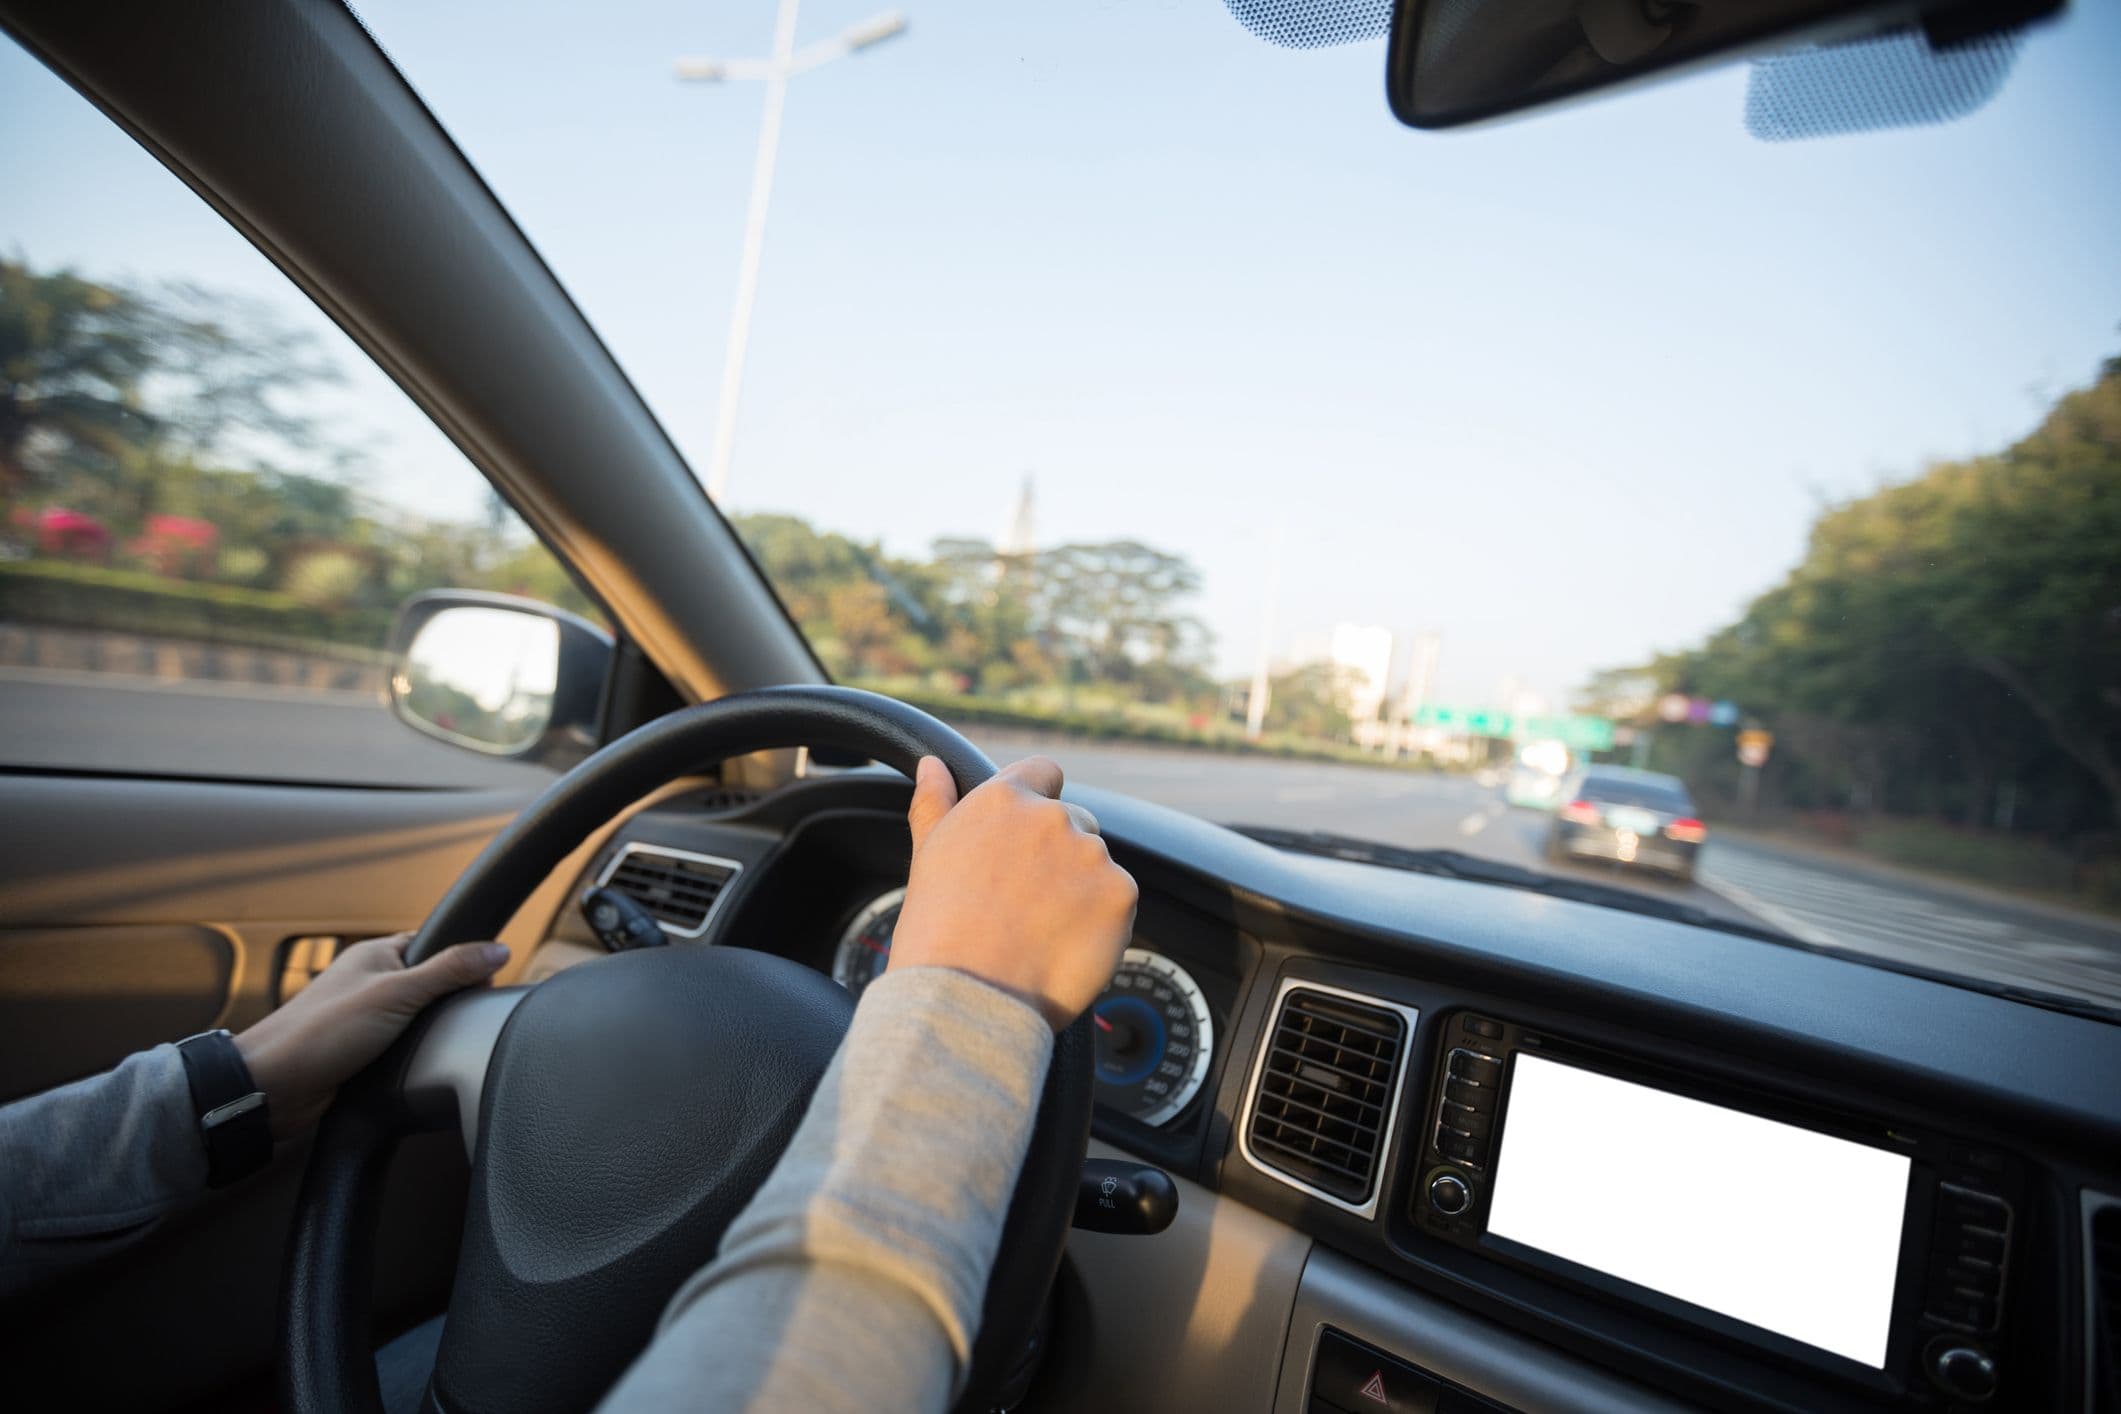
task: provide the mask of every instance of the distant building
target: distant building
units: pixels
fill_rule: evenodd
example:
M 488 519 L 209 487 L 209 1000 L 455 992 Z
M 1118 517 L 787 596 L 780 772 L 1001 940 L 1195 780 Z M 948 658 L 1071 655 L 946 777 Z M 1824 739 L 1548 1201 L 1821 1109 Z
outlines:
M 1008 557 L 1028 555 L 1036 550 L 1035 494 L 1033 477 L 1027 473 L 1022 480 L 1019 494 L 1008 526 L 997 548 L 1001 555 Z
M 1349 686 L 1349 702 L 1351 717 L 1357 724 L 1377 720 L 1385 699 L 1393 652 L 1393 633 L 1386 627 L 1343 623 L 1333 627 L 1329 660 L 1346 675 Z

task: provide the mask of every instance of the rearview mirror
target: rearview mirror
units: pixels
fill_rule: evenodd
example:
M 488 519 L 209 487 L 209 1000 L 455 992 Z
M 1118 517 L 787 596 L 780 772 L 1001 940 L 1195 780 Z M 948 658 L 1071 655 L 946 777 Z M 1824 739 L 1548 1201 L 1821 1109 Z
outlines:
M 565 767 L 596 748 L 599 699 L 611 652 L 611 639 L 585 620 L 534 601 L 504 595 L 452 590 L 416 595 L 402 606 L 391 634 L 390 698 L 398 718 L 425 734 L 481 753 Z
M 1387 87 L 1393 111 L 1404 124 L 1424 128 L 1448 127 L 1514 112 L 1680 67 L 1808 40 L 1837 43 L 1898 30 L 1918 30 L 1932 49 L 1940 52 L 2056 12 L 2059 0 L 1706 0 L 1396 0 L 1391 27 Z

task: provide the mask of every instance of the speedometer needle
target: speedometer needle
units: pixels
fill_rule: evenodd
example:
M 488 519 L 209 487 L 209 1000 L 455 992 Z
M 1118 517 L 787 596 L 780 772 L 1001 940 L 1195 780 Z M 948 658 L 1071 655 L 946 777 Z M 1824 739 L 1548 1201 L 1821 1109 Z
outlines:
M 1101 1015 L 1093 1012 L 1093 1021 L 1099 1030 L 1109 1033 L 1114 1030 L 1113 1024 Z

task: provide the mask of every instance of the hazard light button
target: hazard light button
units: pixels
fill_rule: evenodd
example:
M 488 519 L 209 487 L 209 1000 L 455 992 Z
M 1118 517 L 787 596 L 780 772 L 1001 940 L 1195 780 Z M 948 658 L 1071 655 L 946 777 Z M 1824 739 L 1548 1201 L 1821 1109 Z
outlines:
M 1338 1411 L 1342 1414 L 1437 1414 L 1439 1398 L 1445 1387 L 1415 1369 L 1358 1344 L 1329 1329 L 1321 1333 L 1312 1386 L 1312 1409 Z

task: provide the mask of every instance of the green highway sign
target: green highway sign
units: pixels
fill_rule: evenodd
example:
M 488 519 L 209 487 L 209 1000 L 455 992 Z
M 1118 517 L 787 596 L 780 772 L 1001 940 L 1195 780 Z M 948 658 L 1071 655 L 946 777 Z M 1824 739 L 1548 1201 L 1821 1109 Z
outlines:
M 1557 739 L 1576 751 L 1601 751 L 1613 748 L 1615 727 L 1609 718 L 1583 715 L 1518 717 L 1498 710 L 1424 704 L 1415 714 L 1414 725 L 1469 735 L 1524 740 Z

